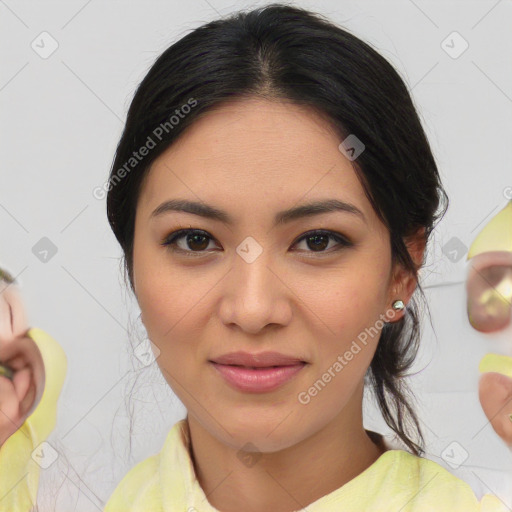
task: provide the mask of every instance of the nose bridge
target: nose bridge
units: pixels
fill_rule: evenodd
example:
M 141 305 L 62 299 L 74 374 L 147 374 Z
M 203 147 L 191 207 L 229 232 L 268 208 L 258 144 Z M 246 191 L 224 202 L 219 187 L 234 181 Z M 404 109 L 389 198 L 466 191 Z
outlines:
M 280 296 L 282 288 L 275 272 L 272 268 L 272 253 L 268 250 L 253 237 L 247 237 L 237 246 L 232 267 L 229 273 L 229 284 L 224 296 L 222 309 L 224 316 L 224 321 L 228 323 L 236 323 L 245 330 L 256 332 L 269 323 L 281 323 L 287 319 L 282 315 L 287 309 L 279 302 L 285 298 Z
M 248 306 L 253 300 L 257 302 L 267 298 L 272 291 L 272 279 L 276 276 L 270 271 L 271 261 L 271 253 L 267 244 L 260 243 L 254 238 L 248 235 L 239 245 L 236 249 L 236 254 L 233 265 L 234 279 L 235 283 L 234 290 L 237 295 L 242 295 Z

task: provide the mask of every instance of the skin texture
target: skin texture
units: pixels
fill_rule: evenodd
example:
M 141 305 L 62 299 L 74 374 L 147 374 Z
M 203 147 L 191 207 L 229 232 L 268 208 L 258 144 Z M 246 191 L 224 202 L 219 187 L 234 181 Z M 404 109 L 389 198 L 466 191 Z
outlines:
M 222 511 L 291 511 L 307 505 L 356 477 L 383 453 L 370 439 L 362 425 L 363 378 L 377 346 L 379 335 L 370 338 L 353 359 L 305 406 L 297 400 L 298 393 L 305 391 L 348 349 L 361 331 L 374 325 L 399 297 L 406 305 L 416 286 L 413 276 L 391 265 L 390 235 L 371 207 L 348 159 L 337 149 L 341 141 L 329 125 L 312 111 L 296 105 L 251 98 L 225 104 L 196 121 L 179 140 L 155 161 L 142 189 L 137 207 L 134 247 L 134 286 L 148 336 L 159 350 L 157 360 L 165 378 L 187 408 L 195 472 L 211 504 Z M 252 395 L 231 388 L 207 361 L 215 357 L 236 350 L 255 352 L 274 350 L 309 362 L 291 381 L 272 392 Z M 355 204 L 364 214 L 366 221 L 345 212 L 326 213 L 273 227 L 274 213 L 309 201 L 332 198 Z M 177 198 L 203 201 L 228 212 L 235 219 L 232 227 L 184 212 L 170 212 L 151 220 L 151 212 L 164 201 Z M 174 252 L 160 243 L 180 227 L 205 230 L 209 237 L 195 244 L 182 237 L 177 243 L 182 250 L 201 254 L 197 257 Z M 350 247 L 340 247 L 335 240 L 327 238 L 322 250 L 300 237 L 314 229 L 337 231 L 355 244 Z M 253 237 L 264 251 L 249 265 L 235 250 L 247 236 Z M 420 262 L 425 248 L 420 238 L 411 241 L 411 255 Z M 396 312 L 392 321 L 398 320 L 404 312 Z M 241 454 L 253 462 L 244 465 Z

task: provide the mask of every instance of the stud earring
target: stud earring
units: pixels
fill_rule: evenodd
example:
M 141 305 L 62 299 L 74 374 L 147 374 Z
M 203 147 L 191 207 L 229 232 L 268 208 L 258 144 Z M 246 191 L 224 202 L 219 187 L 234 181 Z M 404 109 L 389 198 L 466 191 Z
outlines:
M 405 306 L 402 300 L 395 300 L 392 305 L 392 308 L 397 311 L 402 310 L 406 307 Z

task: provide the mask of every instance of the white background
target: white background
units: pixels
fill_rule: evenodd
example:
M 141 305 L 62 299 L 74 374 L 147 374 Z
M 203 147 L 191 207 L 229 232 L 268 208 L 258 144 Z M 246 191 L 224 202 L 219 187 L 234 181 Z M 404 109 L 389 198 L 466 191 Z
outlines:
M 201 24 L 242 8 L 259 6 L 262 2 L 227 2 L 222 0 L 160 1 L 114 1 L 88 0 L 48 1 L 0 0 L 0 229 L 0 263 L 20 281 L 31 325 L 46 330 L 64 347 L 68 360 L 68 372 L 59 403 L 57 426 L 48 440 L 61 455 L 51 467 L 41 471 L 39 510 L 100 511 L 121 478 L 139 461 L 159 451 L 170 427 L 186 413 L 155 365 L 144 366 L 134 355 L 134 348 L 145 339 L 135 302 L 125 286 L 119 264 L 121 252 L 107 222 L 105 202 L 93 198 L 92 190 L 106 181 L 132 93 L 157 56 L 174 41 Z M 467 248 L 485 223 L 506 204 L 506 189 L 512 185 L 512 1 L 341 1 L 296 2 L 325 15 L 374 46 L 397 68 L 413 94 L 451 201 L 450 210 L 434 234 L 422 280 L 431 308 L 432 326 L 425 316 L 422 349 L 414 369 L 422 372 L 411 379 L 427 441 L 427 456 L 468 481 L 478 495 L 494 492 L 511 506 L 512 454 L 492 430 L 478 403 L 478 362 L 486 352 L 506 350 L 499 341 L 507 338 L 512 353 L 512 328 L 498 336 L 483 335 L 471 329 L 466 316 L 464 281 L 467 265 L 463 252 L 451 259 L 442 250 L 454 236 Z M 451 469 L 440 455 L 454 441 L 468 453 L 459 469 Z M 57 253 L 45 264 L 34 255 L 31 248 L 44 236 L 57 246 Z M 373 406 L 367 403 L 366 428 L 389 432 Z M 47 59 L 32 50 L 32 43 L 51 49 L 51 38 L 39 35 L 46 30 L 59 46 Z M 457 51 L 462 43 L 452 32 L 456 31 L 470 46 L 457 59 L 445 51 L 447 43 Z M 129 452 L 128 398 L 131 394 L 134 420 L 131 458 Z

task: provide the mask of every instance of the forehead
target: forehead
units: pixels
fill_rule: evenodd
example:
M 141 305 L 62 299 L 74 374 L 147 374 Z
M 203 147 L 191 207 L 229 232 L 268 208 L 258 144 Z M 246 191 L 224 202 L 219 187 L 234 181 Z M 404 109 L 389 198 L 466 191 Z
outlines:
M 159 202 L 175 197 L 194 199 L 218 205 L 235 212 L 239 207 L 257 209 L 280 209 L 285 205 L 334 197 L 352 203 L 369 215 L 371 208 L 351 163 L 338 148 L 342 140 L 330 123 L 312 109 L 287 102 L 256 99 L 244 99 L 229 102 L 207 112 L 196 120 L 152 165 L 140 195 L 139 205 L 149 215 L 149 208 L 155 208 Z

